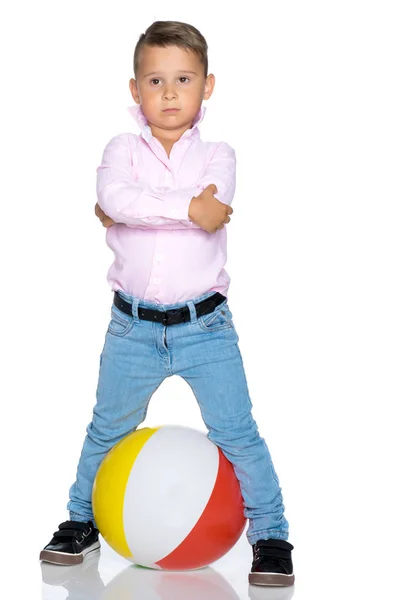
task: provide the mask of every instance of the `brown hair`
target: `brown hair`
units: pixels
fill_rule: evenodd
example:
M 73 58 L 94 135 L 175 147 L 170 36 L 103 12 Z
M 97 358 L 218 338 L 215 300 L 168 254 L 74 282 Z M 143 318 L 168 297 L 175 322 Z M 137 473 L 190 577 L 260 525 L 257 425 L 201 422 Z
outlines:
M 207 54 L 208 48 L 206 40 L 199 30 L 189 24 L 176 21 L 154 21 L 147 29 L 144 34 L 141 34 L 135 48 L 133 65 L 135 77 L 138 70 L 140 50 L 144 45 L 153 46 L 166 47 L 172 45 L 192 50 L 199 58 L 204 67 L 204 73 L 206 78 L 208 73 L 208 58 Z

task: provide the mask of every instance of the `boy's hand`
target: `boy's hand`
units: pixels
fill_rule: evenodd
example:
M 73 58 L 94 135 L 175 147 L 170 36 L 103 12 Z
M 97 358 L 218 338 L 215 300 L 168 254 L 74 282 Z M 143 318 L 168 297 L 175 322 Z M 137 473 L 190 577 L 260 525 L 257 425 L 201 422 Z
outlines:
M 229 223 L 230 219 L 229 215 L 233 213 L 231 206 L 225 204 L 216 199 L 213 194 L 217 193 L 217 187 L 213 184 L 209 184 L 198 197 L 193 197 L 189 206 L 189 219 L 196 223 L 201 228 L 209 233 L 213 233 L 223 228 L 225 223 Z
M 96 203 L 95 208 L 95 213 L 102 223 L 104 227 L 108 228 L 109 227 L 116 224 L 110 217 L 108 217 L 100 207 L 98 203 Z

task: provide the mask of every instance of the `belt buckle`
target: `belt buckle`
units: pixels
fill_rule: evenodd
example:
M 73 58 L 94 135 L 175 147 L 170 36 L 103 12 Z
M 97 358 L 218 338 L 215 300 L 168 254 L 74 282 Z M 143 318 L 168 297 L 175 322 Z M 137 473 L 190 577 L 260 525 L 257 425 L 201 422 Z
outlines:
M 163 325 L 172 325 L 181 323 L 182 321 L 181 314 L 182 316 L 182 309 L 171 309 L 163 313 L 162 322 Z

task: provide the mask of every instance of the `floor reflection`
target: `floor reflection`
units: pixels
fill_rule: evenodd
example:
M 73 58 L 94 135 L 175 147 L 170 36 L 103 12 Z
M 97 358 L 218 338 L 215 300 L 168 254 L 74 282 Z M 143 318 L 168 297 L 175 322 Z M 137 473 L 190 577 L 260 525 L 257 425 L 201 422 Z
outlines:
M 129 565 L 117 575 L 105 586 L 99 572 L 100 551 L 87 557 L 82 565 L 70 567 L 53 565 L 45 562 L 41 563 L 43 586 L 43 600 L 49 600 L 60 597 L 61 587 L 68 592 L 67 599 L 72 600 L 208 600 L 241 600 L 231 585 L 220 573 L 209 567 L 195 571 L 172 572 L 168 571 L 157 571 L 133 565 Z M 291 600 L 295 588 L 262 588 L 258 586 L 249 586 L 248 597 L 252 600 Z

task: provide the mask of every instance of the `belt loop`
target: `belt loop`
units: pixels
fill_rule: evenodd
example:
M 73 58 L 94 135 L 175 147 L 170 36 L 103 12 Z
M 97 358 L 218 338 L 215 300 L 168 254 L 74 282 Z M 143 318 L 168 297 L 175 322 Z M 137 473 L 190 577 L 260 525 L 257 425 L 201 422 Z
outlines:
M 132 312 L 134 323 L 136 322 L 137 323 L 140 321 L 138 311 L 138 307 L 140 299 L 137 297 L 133 297 L 132 306 Z
M 188 300 L 187 303 L 186 303 L 190 311 L 191 318 L 191 322 L 192 322 L 196 323 L 198 319 L 197 316 L 196 309 L 193 300 Z

